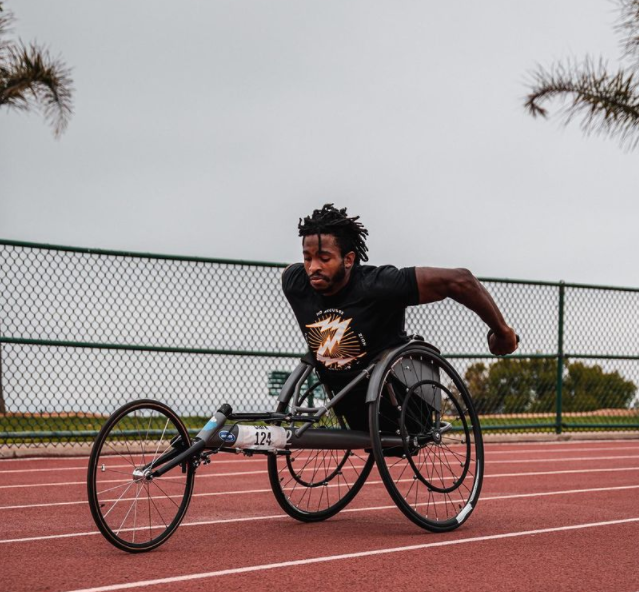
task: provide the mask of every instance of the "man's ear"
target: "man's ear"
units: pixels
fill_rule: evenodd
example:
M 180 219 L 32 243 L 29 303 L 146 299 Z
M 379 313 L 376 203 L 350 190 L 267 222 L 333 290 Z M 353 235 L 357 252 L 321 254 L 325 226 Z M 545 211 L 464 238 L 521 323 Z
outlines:
M 356 259 L 356 255 L 354 251 L 351 251 L 344 256 L 344 264 L 347 269 L 348 269 L 352 268 L 354 264 Z

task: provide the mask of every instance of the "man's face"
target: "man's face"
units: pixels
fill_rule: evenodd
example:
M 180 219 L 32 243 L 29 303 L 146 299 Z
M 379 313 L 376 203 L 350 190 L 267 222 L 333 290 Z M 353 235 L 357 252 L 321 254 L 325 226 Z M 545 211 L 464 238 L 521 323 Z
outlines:
M 303 238 L 303 250 L 304 266 L 312 287 L 318 292 L 328 296 L 337 292 L 348 283 L 355 256 L 352 251 L 342 257 L 340 248 L 334 236 L 323 234 L 321 235 L 311 235 Z

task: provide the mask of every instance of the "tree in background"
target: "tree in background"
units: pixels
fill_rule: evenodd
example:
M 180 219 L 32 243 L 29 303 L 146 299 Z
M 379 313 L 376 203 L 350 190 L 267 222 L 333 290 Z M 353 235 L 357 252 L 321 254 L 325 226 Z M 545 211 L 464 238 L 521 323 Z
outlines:
M 32 110 L 37 108 L 41 109 L 46 120 L 52 125 L 55 137 L 59 137 L 65 129 L 72 114 L 72 82 L 69 69 L 59 60 L 52 58 L 47 50 L 33 42 L 28 45 L 19 40 L 15 41 L 8 38 L 14 18 L 12 13 L 4 10 L 3 3 L 0 1 L 0 107 L 6 107 L 24 111 Z
M 554 405 L 557 369 L 556 361 L 549 359 L 537 359 L 525 360 L 504 358 L 488 366 L 483 363 L 474 364 L 467 369 L 465 378 L 477 409 L 478 413 L 515 413 L 552 411 Z
M 607 373 L 598 365 L 588 366 L 580 362 L 573 362 L 568 365 L 568 374 L 564 382 L 562 396 L 563 410 L 567 412 L 575 411 L 591 411 L 604 408 L 627 408 L 634 398 L 637 388 L 633 382 L 625 379 L 616 371 Z
M 618 138 L 623 147 L 634 150 L 639 142 L 639 82 L 636 78 L 639 72 L 639 0 L 616 0 L 620 9 L 620 20 L 615 29 L 620 33 L 623 51 L 622 59 L 629 60 L 628 68 L 619 67 L 616 71 L 610 71 L 603 59 L 596 60 L 587 56 L 582 63 L 568 60 L 556 63 L 548 69 L 539 66 L 534 73 L 530 92 L 527 96 L 525 106 L 528 112 L 534 117 L 539 116 L 545 117 L 549 114 L 542 104 L 552 99 L 558 98 L 564 101 L 563 116 L 565 125 L 581 115 L 581 126 L 586 134 L 596 133 Z
M 465 373 L 465 379 L 479 414 L 498 413 L 547 413 L 555 411 L 556 400 L 557 362 L 551 358 L 529 359 L 512 359 L 504 358 L 488 366 L 483 363 L 477 363 L 470 366 Z M 605 372 L 599 365 L 587 366 L 580 362 L 571 362 L 564 365 L 565 373 L 562 392 L 562 408 L 564 412 L 579 411 L 592 411 L 608 408 L 627 408 L 633 400 L 638 387 L 631 381 L 624 379 L 617 371 Z

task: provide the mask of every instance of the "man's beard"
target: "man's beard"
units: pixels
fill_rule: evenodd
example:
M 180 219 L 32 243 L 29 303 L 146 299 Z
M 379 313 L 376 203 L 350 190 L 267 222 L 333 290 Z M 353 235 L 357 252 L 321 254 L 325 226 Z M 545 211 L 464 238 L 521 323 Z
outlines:
M 327 281 L 327 284 L 325 288 L 313 288 L 318 292 L 322 294 L 329 292 L 333 289 L 335 285 L 343 281 L 346 275 L 346 270 L 344 262 L 343 262 L 340 268 L 336 272 L 334 276 L 330 279 L 323 275 L 318 276 Z

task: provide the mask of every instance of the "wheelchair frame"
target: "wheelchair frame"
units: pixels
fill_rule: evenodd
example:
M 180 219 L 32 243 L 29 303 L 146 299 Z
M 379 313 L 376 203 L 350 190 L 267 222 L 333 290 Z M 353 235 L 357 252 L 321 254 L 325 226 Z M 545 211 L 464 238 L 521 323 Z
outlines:
M 126 406 L 115 412 L 100 431 L 93 448 L 89 465 L 88 488 L 90 507 L 96 523 L 109 542 L 127 551 L 146 551 L 164 542 L 181 522 L 189 503 L 196 469 L 202 464 L 210 464 L 212 455 L 221 452 L 268 455 L 269 476 L 274 493 L 282 508 L 293 517 L 303 521 L 322 520 L 338 512 L 354 497 L 366 480 L 374 456 L 383 481 L 397 505 L 408 518 L 426 530 L 440 532 L 455 529 L 468 518 L 478 500 L 483 474 L 483 446 L 478 419 L 463 381 L 449 363 L 435 349 L 417 337 L 405 344 L 388 350 L 370 364 L 333 397 L 328 390 L 325 405 L 309 407 L 302 404 L 311 387 L 304 394 L 301 389 L 315 368 L 310 355 L 305 356 L 286 381 L 278 398 L 278 407 L 286 410 L 260 413 L 234 413 L 228 404 L 224 403 L 190 443 L 185 429 L 171 439 L 168 449 L 149 461 L 133 467 L 129 487 L 135 486 L 138 498 L 145 489 L 152 503 L 154 497 L 149 493 L 154 483 L 172 470 L 180 468 L 190 485 L 185 491 L 179 513 L 162 534 L 145 543 L 128 542 L 119 537 L 131 512 L 130 507 L 116 533 L 106 518 L 114 506 L 105 513 L 98 489 L 100 459 L 103 447 L 118 418 L 127 416 Z M 353 450 L 373 451 L 355 483 L 337 503 L 320 512 L 300 508 L 293 504 L 278 479 L 277 457 L 282 457 L 293 480 L 293 489 L 299 486 L 305 496 L 306 488 L 329 485 L 329 481 L 340 476 Z M 311 426 L 319 424 L 359 385 L 369 379 L 366 400 L 371 420 L 369 433 L 344 428 L 343 422 L 338 429 Z M 306 483 L 291 466 L 292 451 L 346 451 L 328 480 Z M 403 477 L 397 477 L 399 462 L 404 462 L 403 476 L 407 469 L 413 472 L 412 480 L 429 492 L 426 514 L 421 513 L 413 483 L 407 493 L 401 493 Z M 397 426 L 395 433 L 381 431 L 379 420 L 381 399 L 387 399 L 393 409 Z M 411 428 L 408 413 L 429 418 L 426 426 Z M 445 504 L 445 511 L 455 513 L 442 519 L 438 516 L 436 503 Z M 446 419 L 442 419 L 442 397 L 448 405 Z M 446 439 L 452 441 L 443 455 L 439 450 Z M 443 371 L 451 381 L 445 385 L 439 377 Z M 147 401 L 149 407 L 164 408 L 163 404 Z M 442 496 L 442 501 L 430 504 L 431 496 Z M 244 422 L 262 422 L 266 425 L 245 426 Z M 473 481 L 470 488 L 464 482 L 470 473 Z M 393 382 L 405 393 L 394 393 Z M 139 409 L 145 409 L 145 400 L 136 403 Z M 170 418 L 178 429 L 181 421 Z M 455 469 L 458 463 L 464 470 Z

